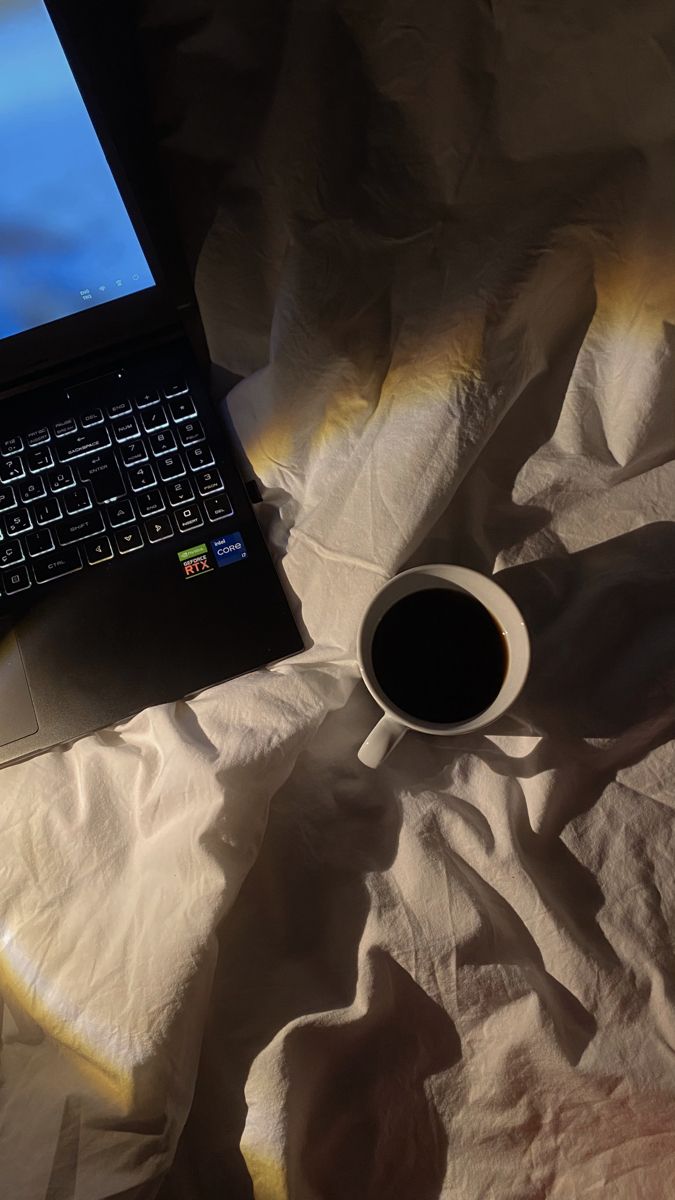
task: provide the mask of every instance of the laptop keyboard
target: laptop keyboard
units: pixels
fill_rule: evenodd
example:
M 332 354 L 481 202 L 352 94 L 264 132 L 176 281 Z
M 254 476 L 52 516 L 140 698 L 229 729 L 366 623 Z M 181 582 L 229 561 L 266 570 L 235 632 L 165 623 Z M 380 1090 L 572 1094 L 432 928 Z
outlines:
M 146 546 L 196 531 L 232 515 L 232 507 L 186 384 L 178 382 L 161 390 L 147 390 L 129 399 L 113 399 L 109 404 L 0 441 L 0 594 L 11 596 L 80 570 L 140 551 Z

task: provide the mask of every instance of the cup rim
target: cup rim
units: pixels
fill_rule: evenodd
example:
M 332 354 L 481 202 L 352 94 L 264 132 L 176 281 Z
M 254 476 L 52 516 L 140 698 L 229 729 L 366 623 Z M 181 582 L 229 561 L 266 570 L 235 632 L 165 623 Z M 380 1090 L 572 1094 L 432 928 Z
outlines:
M 508 710 L 520 694 L 528 674 L 531 656 L 530 638 L 522 614 L 508 593 L 491 577 L 461 566 L 439 563 L 414 567 L 395 575 L 383 585 L 369 603 L 361 619 L 357 636 L 357 660 L 362 677 L 369 691 L 385 714 L 406 727 L 419 732 L 441 735 L 470 732 L 485 728 Z M 395 705 L 380 688 L 374 675 L 370 653 L 374 631 L 381 618 L 397 601 L 414 592 L 437 587 L 447 584 L 450 590 L 461 590 L 471 595 L 487 608 L 505 636 L 509 651 L 509 664 L 500 691 L 487 709 L 462 722 L 438 723 L 418 719 Z

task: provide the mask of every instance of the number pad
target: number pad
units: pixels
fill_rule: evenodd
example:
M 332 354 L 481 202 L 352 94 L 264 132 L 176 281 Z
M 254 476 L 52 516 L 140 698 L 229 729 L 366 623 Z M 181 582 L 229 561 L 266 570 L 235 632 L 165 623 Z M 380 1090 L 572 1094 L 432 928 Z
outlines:
M 190 467 L 195 472 L 213 465 L 214 461 L 213 455 L 209 446 L 205 444 L 192 447 L 186 450 L 186 454 Z
M 214 467 L 213 469 L 204 471 L 195 476 L 199 494 L 203 497 L 218 491 L 222 491 L 224 486 L 221 476 Z
M 204 499 L 204 506 L 208 519 L 213 522 L 233 515 L 233 509 L 228 497 L 224 492 L 217 495 L 208 497 Z
M 120 451 L 123 465 L 128 468 L 148 461 L 148 454 L 143 441 L 139 439 L 121 446 Z
M 173 433 L 170 429 L 165 429 L 150 435 L 149 440 L 153 454 L 157 457 L 170 452 L 176 450 L 176 442 Z
M 142 418 L 144 429 L 148 433 L 164 428 L 168 427 L 168 420 L 164 409 L 162 405 L 158 405 L 142 411 Z
M 179 427 L 179 434 L 183 448 L 206 440 L 203 427 L 199 420 L 185 420 Z
M 153 469 L 150 464 L 145 464 L 134 467 L 128 471 L 128 477 L 133 491 L 138 492 L 148 488 L 153 487 L 156 483 L 156 477 Z
M 188 394 L 183 394 L 174 398 L 170 399 L 169 404 L 171 413 L 173 420 L 177 423 L 196 416 L 196 410 L 192 397 Z
M 194 499 L 194 492 L 189 478 L 184 478 L 168 484 L 165 490 L 171 506 L 175 507 L 189 502 Z
M 178 477 L 185 475 L 185 468 L 182 460 L 180 454 L 171 454 L 165 456 L 157 461 L 157 467 L 162 481 L 166 483 L 173 480 Z
M 192 504 L 184 507 L 174 510 L 174 515 L 181 533 L 188 532 L 203 525 L 203 519 L 198 504 Z
M 156 488 L 139 494 L 137 498 L 138 511 L 143 518 L 149 517 L 164 510 L 165 506 L 161 493 Z

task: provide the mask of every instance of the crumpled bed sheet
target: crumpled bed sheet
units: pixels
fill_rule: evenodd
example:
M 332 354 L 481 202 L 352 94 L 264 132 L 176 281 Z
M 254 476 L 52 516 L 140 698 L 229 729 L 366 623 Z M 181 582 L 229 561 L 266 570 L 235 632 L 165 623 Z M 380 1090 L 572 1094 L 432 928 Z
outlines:
M 204 244 L 196 277 L 214 360 L 247 376 L 230 398 L 230 414 L 266 494 L 261 518 L 308 640 L 306 653 L 0 773 L 0 991 L 3 1001 L 0 1106 L 0 1190 L 3 1200 L 240 1200 L 427 1200 L 658 1199 L 672 1196 L 675 1144 L 673 759 L 675 656 L 675 437 L 673 349 L 675 310 L 675 31 L 671 4 L 405 4 L 219 8 L 146 3 L 143 36 L 173 118 L 163 129 L 163 151 L 186 227 Z M 354 634 L 365 604 L 392 572 L 423 561 L 453 561 L 493 574 L 523 608 L 533 639 L 533 673 L 514 711 L 490 732 L 451 739 L 408 735 L 377 773 L 360 767 L 355 752 L 378 713 L 357 677 Z

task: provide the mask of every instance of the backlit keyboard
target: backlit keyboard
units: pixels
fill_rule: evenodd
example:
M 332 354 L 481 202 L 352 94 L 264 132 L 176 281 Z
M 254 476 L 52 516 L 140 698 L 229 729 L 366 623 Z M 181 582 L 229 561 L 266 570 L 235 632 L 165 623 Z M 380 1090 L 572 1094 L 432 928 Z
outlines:
M 75 417 L 67 417 L 0 442 L 0 592 L 10 596 L 88 567 L 136 552 L 149 545 L 193 532 L 232 515 L 232 507 L 186 383 L 178 382 L 159 390 L 147 390 L 130 398 L 115 398 L 103 407 L 92 407 Z

